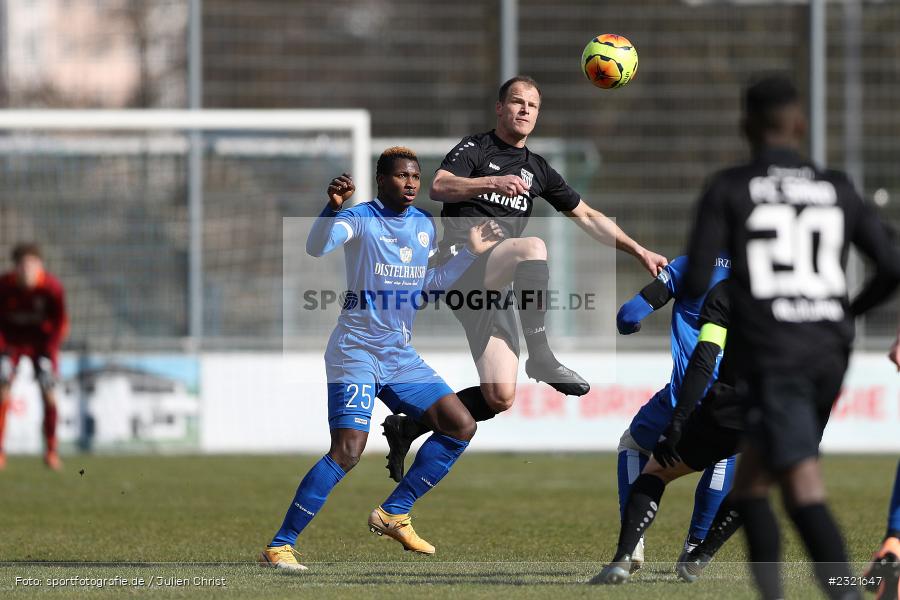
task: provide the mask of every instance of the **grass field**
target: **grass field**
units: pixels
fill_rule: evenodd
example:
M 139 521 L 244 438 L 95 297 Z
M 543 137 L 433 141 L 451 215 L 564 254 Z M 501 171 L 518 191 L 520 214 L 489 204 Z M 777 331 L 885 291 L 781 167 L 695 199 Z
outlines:
M 400 594 L 426 593 L 429 598 L 561 597 L 628 598 L 755 598 L 744 564 L 743 539 L 738 537 L 724 548 L 704 579 L 692 586 L 678 581 L 672 571 L 689 520 L 696 478 L 685 478 L 667 489 L 659 516 L 647 539 L 648 566 L 625 586 L 596 588 L 583 585 L 613 554 L 618 528 L 614 458 L 612 454 L 475 454 L 464 456 L 443 483 L 419 502 L 413 514 L 417 531 L 438 547 L 435 557 L 410 556 L 394 541 L 372 535 L 366 528 L 367 513 L 393 489 L 380 457 L 369 456 L 335 489 L 325 507 L 297 543 L 310 570 L 300 576 L 260 569 L 252 561 L 277 528 L 301 476 L 318 457 L 263 456 L 189 457 L 69 457 L 62 473 L 47 472 L 37 458 L 11 457 L 0 481 L 0 597 L 111 598 L 120 596 L 259 598 L 310 597 L 396 598 Z M 882 534 L 896 457 L 827 457 L 824 462 L 832 507 L 845 532 L 852 561 L 865 562 Z M 789 597 L 821 597 L 809 579 L 806 564 L 786 565 Z M 128 579 L 128 587 L 49 586 L 49 578 L 118 578 Z M 806 560 L 795 535 L 785 534 L 784 560 L 794 563 Z M 225 586 L 193 581 L 193 577 L 225 578 Z M 15 578 L 36 578 L 42 586 L 26 585 Z M 144 578 L 144 587 L 132 587 L 132 578 Z M 171 578 L 187 579 L 185 585 L 173 585 Z

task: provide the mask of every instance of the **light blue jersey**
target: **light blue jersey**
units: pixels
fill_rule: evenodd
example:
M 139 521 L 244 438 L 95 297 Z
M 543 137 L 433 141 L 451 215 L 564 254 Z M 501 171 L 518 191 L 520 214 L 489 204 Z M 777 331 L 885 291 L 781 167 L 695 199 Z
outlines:
M 337 212 L 327 207 L 314 223 L 307 242 L 307 252 L 313 256 L 321 256 L 342 245 L 345 249 L 346 280 L 347 288 L 344 304 L 337 326 L 367 341 L 395 347 L 404 345 L 410 341 L 415 315 L 436 292 L 445 291 L 477 258 L 465 249 L 439 268 L 428 269 L 428 259 L 438 251 L 433 217 L 427 212 L 411 206 L 401 213 L 391 211 L 377 198 Z
M 667 287 L 675 299 L 672 307 L 671 328 L 671 350 L 673 365 L 669 388 L 672 407 L 677 404 L 677 394 L 680 389 L 687 367 L 696 345 L 699 332 L 699 316 L 706 294 L 698 298 L 687 298 L 679 295 L 682 279 L 687 266 L 687 256 L 679 256 L 667 265 L 660 273 L 658 277 Z M 717 259 L 707 291 L 716 284 L 729 276 L 731 260 L 727 258 L 721 257 Z M 718 363 L 711 379 L 716 381 L 718 369 Z
M 429 213 L 411 206 L 399 214 L 376 199 L 336 212 L 326 207 L 314 223 L 307 241 L 307 253 L 319 257 L 343 245 L 345 253 L 347 291 L 340 316 L 326 348 L 325 358 L 328 387 L 330 428 L 348 428 L 369 431 L 374 397 L 380 398 L 393 412 L 402 412 L 418 419 L 436 400 L 453 392 L 438 374 L 422 360 L 410 343 L 416 312 L 456 280 L 477 258 L 465 248 L 437 269 L 428 269 L 428 260 L 437 250 L 434 221 Z

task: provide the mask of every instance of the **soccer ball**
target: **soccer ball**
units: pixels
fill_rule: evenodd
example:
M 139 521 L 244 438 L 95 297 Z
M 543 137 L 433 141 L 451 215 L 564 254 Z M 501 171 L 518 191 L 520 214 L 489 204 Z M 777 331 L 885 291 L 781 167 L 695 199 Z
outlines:
M 613 34 L 602 34 L 592 39 L 585 47 L 582 56 L 582 69 L 585 75 L 592 84 L 603 89 L 612 89 L 624 86 L 635 76 L 638 66 L 638 58 L 637 51 L 627 38 Z

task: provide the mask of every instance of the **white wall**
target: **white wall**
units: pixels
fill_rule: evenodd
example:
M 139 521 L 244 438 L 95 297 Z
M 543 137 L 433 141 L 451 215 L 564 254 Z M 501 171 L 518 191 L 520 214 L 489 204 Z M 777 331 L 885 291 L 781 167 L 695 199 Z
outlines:
M 317 354 L 209 354 L 202 357 L 201 374 L 202 417 L 201 448 L 209 452 L 324 452 L 328 446 L 326 388 L 322 355 Z M 527 381 L 522 372 L 514 409 L 480 425 L 471 450 L 615 450 L 620 436 L 639 407 L 667 381 L 671 363 L 668 353 L 631 354 L 562 355 L 563 362 L 583 374 L 614 370 L 615 378 L 597 377 L 600 381 L 616 381 L 594 385 L 590 394 L 581 398 L 564 398 L 546 385 Z M 890 363 L 880 355 L 857 355 L 851 363 L 844 390 L 822 443 L 824 451 L 851 452 L 900 452 L 900 379 Z M 427 354 L 425 358 L 456 390 L 478 382 L 470 356 L 463 354 Z M 389 411 L 377 402 L 367 451 L 383 453 L 387 447 L 378 425 Z
M 206 354 L 201 357 L 200 450 L 213 453 L 250 452 L 326 452 L 329 442 L 324 364 L 319 353 L 297 354 Z M 595 384 L 590 394 L 582 398 L 564 398 L 546 385 L 527 380 L 522 371 L 515 405 L 510 411 L 480 425 L 471 450 L 614 450 L 631 417 L 646 400 L 667 381 L 671 363 L 668 353 L 622 353 L 562 356 L 564 362 L 581 373 L 607 383 Z M 845 387 L 823 440 L 823 450 L 834 452 L 900 452 L 900 377 L 882 354 L 855 355 L 845 381 Z M 5 447 L 9 453 L 40 452 L 42 408 L 28 363 L 24 361 L 13 388 L 14 405 L 8 416 Z M 477 376 L 469 354 L 425 353 L 425 358 L 455 390 L 477 384 Z M 380 402 L 376 402 L 368 451 L 382 453 L 388 448 L 378 425 L 389 412 Z M 61 401 L 61 417 L 78 409 L 73 403 Z M 60 441 L 74 441 L 77 431 L 60 430 Z M 97 432 L 105 431 L 103 423 L 97 422 Z

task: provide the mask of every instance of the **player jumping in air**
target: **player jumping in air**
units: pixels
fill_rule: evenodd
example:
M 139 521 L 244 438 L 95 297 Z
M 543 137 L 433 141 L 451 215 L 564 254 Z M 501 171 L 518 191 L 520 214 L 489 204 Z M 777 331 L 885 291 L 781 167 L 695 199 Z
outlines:
M 54 387 L 58 372 L 58 356 L 60 346 L 68 331 L 68 322 L 65 307 L 64 290 L 59 280 L 45 270 L 40 250 L 36 244 L 24 243 L 13 248 L 12 257 L 15 269 L 0 276 L 0 470 L 5 467 L 6 459 L 2 446 L 6 415 L 10 405 L 11 386 L 19 360 L 24 356 L 30 359 L 41 394 L 44 409 L 43 432 L 45 440 L 45 463 L 50 469 L 59 470 L 62 465 L 57 453 L 56 425 L 57 421 L 57 405 Z
M 817 453 L 824 427 L 843 380 L 852 341 L 854 317 L 886 299 L 900 280 L 900 258 L 882 221 L 871 206 L 864 203 L 844 173 L 822 170 L 798 154 L 807 125 L 796 88 L 783 77 L 769 77 L 746 89 L 743 128 L 754 152 L 751 162 L 721 171 L 710 179 L 699 203 L 696 221 L 690 239 L 685 289 L 690 296 L 704 292 L 708 284 L 714 257 L 725 251 L 732 259 L 732 273 L 727 285 L 732 311 L 728 350 L 740 371 L 738 388 L 746 409 L 746 435 L 732 493 L 744 523 L 753 575 L 764 599 L 783 598 L 778 524 L 768 500 L 771 485 L 778 483 L 788 513 L 816 565 L 816 575 L 825 593 L 831 598 L 858 598 L 858 588 L 828 585 L 829 578 L 851 577 L 842 535 L 827 506 Z M 851 305 L 847 297 L 846 262 L 851 242 L 874 263 L 875 273 Z
M 476 421 L 485 421 L 513 406 L 519 362 L 519 335 L 514 312 L 518 311 L 529 356 L 524 367 L 529 377 L 546 382 L 564 394 L 582 396 L 590 390 L 587 381 L 557 361 L 548 343 L 545 322 L 549 275 L 546 246 L 540 238 L 522 236 L 537 197 L 543 198 L 598 241 L 633 255 L 655 278 L 667 262 L 665 258 L 642 247 L 602 213 L 590 207 L 542 157 L 530 151 L 525 142 L 535 127 L 541 104 L 541 91 L 531 77 L 517 76 L 501 85 L 495 107 L 496 129 L 488 132 L 465 137 L 447 154 L 436 173 L 430 189 L 431 198 L 444 204 L 441 216 L 445 231 L 435 263 L 441 264 L 451 259 L 465 242 L 469 227 L 492 218 L 502 227 L 505 239 L 480 256 L 454 286 L 467 297 L 470 292 L 499 291 L 504 297 L 510 286 L 515 290 L 517 307 L 505 302 L 504 308 L 464 306 L 453 312 L 464 328 L 481 384 L 457 392 Z M 426 426 L 407 417 L 391 416 L 383 426 L 391 449 L 387 462 L 391 477 L 398 481 L 403 472 L 403 461 L 412 441 L 427 431 Z
M 394 538 L 407 550 L 433 555 L 435 548 L 414 532 L 409 513 L 414 502 L 444 478 L 476 432 L 476 422 L 442 378 L 421 359 L 409 342 L 415 314 L 424 293 L 444 290 L 496 240 L 501 230 L 492 221 L 470 229 L 466 242 L 452 259 L 436 269 L 428 269 L 428 259 L 436 250 L 434 222 L 429 214 L 411 206 L 419 189 L 420 171 L 417 156 L 406 147 L 387 148 L 378 161 L 376 171 L 378 198 L 343 210 L 342 206 L 356 190 L 348 174 L 335 178 L 327 190 L 329 202 L 314 224 L 307 242 L 307 252 L 316 258 L 344 246 L 348 299 L 331 336 L 325 353 L 331 449 L 302 479 L 280 529 L 258 558 L 261 565 L 291 570 L 306 570 L 295 558 L 294 546 L 298 535 L 322 507 L 330 491 L 358 461 L 366 443 L 375 397 L 394 411 L 402 411 L 426 422 L 434 432 L 423 445 L 410 469 L 386 500 L 372 511 L 368 523 L 372 532 Z
M 640 331 L 641 321 L 654 311 L 661 308 L 674 298 L 671 321 L 671 347 L 673 367 L 669 384 L 654 395 L 638 412 L 621 438 L 618 453 L 618 483 L 620 515 L 623 522 L 631 488 L 647 463 L 653 450 L 671 419 L 688 363 L 697 343 L 700 313 L 706 295 L 692 299 L 679 294 L 687 258 L 683 256 L 675 259 L 660 272 L 659 276 L 620 308 L 617 317 L 617 328 L 620 334 L 627 335 Z M 696 488 L 694 510 L 682 557 L 704 539 L 722 500 L 730 489 L 735 465 L 734 457 L 728 457 L 706 469 Z M 730 259 L 718 256 L 713 273 L 713 285 L 727 277 L 730 269 Z M 642 567 L 644 560 L 644 538 L 642 537 L 630 553 L 632 573 Z M 712 379 L 717 377 L 717 364 Z
M 623 584 L 632 573 L 632 557 L 641 537 L 652 524 L 659 509 L 664 490 L 668 483 L 687 474 L 703 470 L 735 455 L 743 423 L 743 411 L 734 389 L 735 369 L 731 351 L 724 351 L 718 379 L 709 387 L 718 358 L 724 349 L 730 314 L 728 298 L 725 289 L 727 281 L 721 280 L 707 293 L 699 318 L 700 333 L 680 386 L 677 403 L 666 426 L 663 439 L 656 445 L 651 458 L 633 485 L 626 504 L 616 552 L 612 560 L 590 583 Z M 679 558 L 680 576 L 682 563 Z

